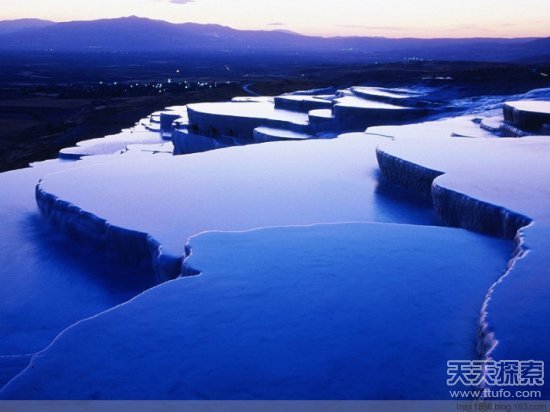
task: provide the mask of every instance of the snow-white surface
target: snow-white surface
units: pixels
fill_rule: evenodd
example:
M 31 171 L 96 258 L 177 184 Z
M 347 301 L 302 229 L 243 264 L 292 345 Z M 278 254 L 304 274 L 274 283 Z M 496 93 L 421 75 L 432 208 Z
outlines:
M 497 205 L 535 220 L 550 219 L 550 185 L 545 184 L 550 173 L 550 165 L 547 160 L 550 155 L 550 140 L 537 136 L 519 139 L 509 138 L 489 139 L 431 138 L 408 139 L 391 144 L 385 143 L 378 148 L 383 152 L 429 169 L 438 171 L 446 174 L 436 179 L 435 185 L 466 195 L 493 205 Z
M 498 116 L 494 116 L 483 118 L 480 121 L 480 127 L 481 127 L 490 132 L 492 132 L 496 133 L 500 132 L 502 126 L 504 122 L 504 119 L 502 115 Z
M 546 114 L 550 115 L 550 101 L 536 101 L 524 100 L 520 101 L 507 102 L 504 104 L 515 109 L 521 111 L 536 113 Z
M 423 207 L 406 209 L 390 198 L 377 194 L 379 183 L 375 147 L 387 139 L 379 136 L 367 136 L 360 133 L 345 136 L 335 140 L 319 140 L 296 143 L 279 142 L 218 150 L 210 152 L 173 158 L 151 156 L 147 159 L 120 163 L 96 164 L 46 176 L 40 184 L 41 190 L 107 221 L 114 226 L 149 234 L 162 245 L 163 252 L 171 256 L 182 256 L 188 237 L 207 230 L 245 230 L 259 227 L 334 222 L 367 221 L 431 223 L 431 214 Z
M 348 107 L 370 109 L 393 110 L 412 110 L 411 108 L 380 102 L 372 100 L 363 99 L 356 96 L 346 96 L 339 98 L 335 99 L 335 103 L 343 107 Z
M 478 124 L 474 123 L 472 116 L 463 116 L 459 117 L 451 118 L 436 121 L 426 122 L 402 126 L 380 126 L 370 127 L 365 131 L 369 135 L 377 135 L 391 137 L 392 139 L 431 138 L 470 137 L 481 138 L 491 138 L 496 137 L 490 132 L 480 128 Z M 421 140 L 416 140 L 416 144 L 422 146 Z
M 331 119 L 334 117 L 331 109 L 316 109 L 308 112 L 309 117 L 316 117 L 326 119 Z
M 155 157 L 117 164 L 112 162 L 108 166 L 96 165 L 46 177 L 40 185 L 42 191 L 104 220 L 114 227 L 145 233 L 161 244 L 164 255 L 176 258 L 183 256 L 185 243 L 190 236 L 206 230 L 245 230 L 258 227 L 353 221 L 398 221 L 416 223 L 426 222 L 424 212 L 414 209 L 409 212 L 379 194 L 378 165 L 375 156 L 375 146 L 384 143 L 395 128 L 386 128 L 383 133 L 349 135 L 333 141 L 303 142 L 299 145 L 279 143 L 261 147 L 232 148 L 205 154 L 181 158 Z M 440 137 L 443 129 L 451 136 L 451 130 L 476 128 L 479 133 L 484 133 L 468 118 L 412 126 L 423 136 L 430 135 L 425 130 L 431 130 Z M 78 219 L 70 223 L 80 227 Z M 179 186 L 186 190 L 170 190 Z
M 159 144 L 164 142 L 159 132 L 152 131 L 142 124 L 139 124 L 132 128 L 124 130 L 117 134 L 100 138 L 82 141 L 77 143 L 77 146 L 62 149 L 60 152 L 61 157 L 77 159 L 84 156 L 88 156 L 106 154 L 112 154 L 123 151 L 131 144 Z M 143 122 L 147 121 L 144 118 Z
M 303 125 L 307 124 L 307 114 L 285 110 L 275 109 L 273 104 L 257 102 L 242 102 L 238 103 L 234 102 L 226 103 L 205 103 L 191 104 L 187 107 L 192 111 L 203 114 L 218 116 L 239 117 L 285 121 Z
M 230 101 L 238 103 L 249 102 L 269 103 L 273 104 L 274 97 L 262 96 L 238 96 L 234 98 Z
M 413 97 L 418 97 L 419 93 L 412 93 L 407 91 L 390 89 L 375 87 L 352 87 L 352 91 L 361 95 L 378 97 L 382 97 L 394 99 L 405 99 Z
M 170 106 L 165 109 L 165 113 L 176 114 L 180 116 L 185 120 L 186 118 L 187 120 L 187 106 Z
M 276 108 L 293 111 L 306 112 L 313 109 L 327 109 L 331 110 L 333 105 L 332 100 L 333 96 L 319 96 L 311 95 L 289 94 L 275 97 L 274 101 Z
M 254 130 L 254 139 L 259 142 L 263 141 L 276 140 L 304 140 L 312 137 L 307 134 L 295 132 L 290 130 L 266 127 L 259 127 Z
M 501 273 L 510 253 L 508 242 L 483 237 L 457 229 L 385 224 L 345 224 L 257 230 L 245 233 L 206 233 L 191 239 L 192 256 L 188 264 L 202 271 L 202 275 L 169 282 L 147 292 L 127 304 L 70 328 L 57 338 L 48 349 L 34 357 L 29 368 L 4 388 L 0 396 L 6 399 L 320 399 L 447 399 L 446 364 L 448 359 L 470 359 L 476 356 L 474 345 L 478 315 L 486 290 Z
M 174 150 L 174 146 L 172 142 L 164 142 L 166 143 L 154 144 L 133 144 L 127 146 L 127 150 L 124 154 L 126 155 L 131 154 L 137 154 L 137 152 L 143 153 L 147 153 L 160 154 L 160 153 L 167 154 L 172 154 Z
M 277 98 L 282 99 L 297 101 L 319 102 L 324 103 L 322 102 L 330 103 L 330 96 L 323 96 L 307 95 L 285 94 L 286 95 L 277 96 Z

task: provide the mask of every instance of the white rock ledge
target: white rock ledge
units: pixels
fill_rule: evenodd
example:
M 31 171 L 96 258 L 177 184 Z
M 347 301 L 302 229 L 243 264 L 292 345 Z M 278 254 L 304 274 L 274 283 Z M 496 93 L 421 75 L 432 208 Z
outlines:
M 504 105 L 504 115 L 506 122 L 513 126 L 525 131 L 537 133 L 545 129 L 544 125 L 550 123 L 550 101 L 540 101 L 522 100 L 524 101 L 506 102 Z
M 36 187 L 36 198 L 37 204 L 45 220 L 60 232 L 67 235 L 72 239 L 76 240 L 98 249 L 103 253 L 145 269 L 154 273 L 159 283 L 175 278 L 183 274 L 189 274 L 183 268 L 183 257 L 171 256 L 163 253 L 160 243 L 145 233 L 112 225 L 107 221 L 81 209 L 76 206 L 42 190 L 39 183 Z
M 444 224 L 453 227 L 459 227 L 508 239 L 514 239 L 519 230 L 532 222 L 531 218 L 509 210 L 503 207 L 479 200 L 461 193 L 437 185 L 436 180 L 445 173 L 403 159 L 385 152 L 379 148 L 376 153 L 382 175 L 389 181 L 414 191 L 425 197 L 431 197 L 436 211 Z
M 368 136 L 360 133 L 329 140 L 310 140 L 302 142 L 279 142 L 230 148 L 185 156 L 151 156 L 120 162 L 97 163 L 44 177 L 36 189 L 36 199 L 43 215 L 59 230 L 83 242 L 111 254 L 120 254 L 127 260 L 144 265 L 155 272 L 159 280 L 171 279 L 183 273 L 182 258 L 186 255 L 185 246 L 190 236 L 209 230 L 237 231 L 272 226 L 307 225 L 319 223 L 369 221 L 433 224 L 433 212 L 423 205 L 417 209 L 396 210 L 393 201 L 377 195 L 378 179 L 375 146 L 388 139 L 380 136 Z
M 514 239 L 521 228 L 525 227 L 532 223 L 532 219 L 519 213 L 513 212 L 504 207 L 485 202 L 438 185 L 436 180 L 433 185 L 432 190 L 432 196 L 435 209 L 442 220 L 446 225 L 454 227 L 459 227 L 508 239 Z

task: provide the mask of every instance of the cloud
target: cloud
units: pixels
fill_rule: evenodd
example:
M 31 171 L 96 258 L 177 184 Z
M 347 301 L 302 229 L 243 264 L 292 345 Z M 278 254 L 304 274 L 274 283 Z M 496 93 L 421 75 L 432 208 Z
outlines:
M 194 0 L 168 0 L 173 4 L 183 4 L 194 3 Z
M 268 26 L 285 26 L 285 24 L 281 22 L 271 22 L 273 23 L 268 23 Z

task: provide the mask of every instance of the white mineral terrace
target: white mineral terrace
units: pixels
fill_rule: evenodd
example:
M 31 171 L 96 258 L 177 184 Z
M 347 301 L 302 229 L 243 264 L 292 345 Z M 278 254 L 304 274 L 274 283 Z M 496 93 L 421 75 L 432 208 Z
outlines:
M 231 102 L 239 103 L 243 103 L 247 102 L 249 103 L 253 102 L 266 103 L 273 103 L 274 99 L 273 97 L 265 96 L 238 96 L 231 99 Z
M 83 167 L 68 173 L 53 174 L 43 179 L 40 185 L 41 190 L 106 220 L 112 225 L 149 234 L 162 245 L 164 253 L 174 256 L 183 256 L 185 245 L 190 237 L 206 230 L 245 230 L 257 227 L 312 224 L 322 222 L 387 220 L 383 211 L 377 208 L 374 199 L 376 161 L 375 148 L 384 138 L 366 138 L 361 134 L 333 140 L 314 140 L 299 143 L 274 143 L 231 148 L 186 156 L 151 158 L 146 167 L 142 161 L 113 162 Z M 147 211 L 144 215 L 137 210 Z M 182 191 L 172 188 L 186 188 Z
M 227 103 L 206 103 L 192 104 L 187 107 L 197 113 L 208 114 L 220 116 L 265 119 L 285 121 L 297 124 L 307 125 L 307 114 L 285 110 L 277 109 L 271 103 L 255 102 L 229 102 Z
M 380 102 L 377 101 L 364 99 L 356 96 L 347 96 L 335 99 L 335 103 L 340 106 L 347 107 L 359 108 L 370 109 L 393 110 L 411 110 L 411 108 Z
M 74 162 L 48 161 L 31 168 L 0 174 L 0 214 L 6 236 L 0 237 L 0 265 L 8 275 L 21 272 L 23 282 L 10 275 L 0 279 L 0 315 L 7 320 L 0 325 L 0 386 L 0 399 L 448 399 L 445 364 L 450 359 L 540 360 L 550 364 L 548 291 L 550 287 L 550 139 L 540 136 L 518 139 L 496 138 L 495 112 L 480 111 L 489 121 L 468 116 L 401 126 L 370 127 L 364 132 L 340 135 L 332 140 L 312 139 L 311 132 L 328 132 L 327 127 L 349 127 L 348 123 L 405 121 L 416 109 L 378 102 L 417 96 L 413 91 L 360 87 L 339 92 L 334 109 L 341 119 L 328 109 L 305 113 L 276 109 L 272 98 L 252 97 L 229 103 L 190 104 L 191 118 L 204 123 L 188 133 L 185 106 L 168 108 L 119 135 L 81 143 L 64 154 L 90 156 Z M 157 131 L 163 113 L 179 115 L 180 141 L 166 142 Z M 550 102 L 508 102 L 509 108 L 548 114 Z M 228 138 L 222 134 L 239 126 L 254 138 L 244 143 L 283 141 L 224 148 L 242 143 L 240 137 Z M 105 257 L 116 254 L 147 265 L 145 272 L 112 263 Z M 185 143 L 209 152 L 174 156 L 170 152 Z M 290 103 L 317 101 L 315 96 L 295 95 Z M 502 97 L 488 97 L 485 103 L 502 108 Z M 50 228 L 36 215 L 37 202 Z M 456 105 L 474 104 L 465 98 Z
M 117 134 L 100 138 L 78 142 L 76 146 L 62 149 L 59 153 L 61 158 L 72 159 L 76 159 L 85 156 L 104 154 L 112 154 L 126 150 L 127 146 L 133 144 L 161 144 L 163 140 L 158 131 L 155 132 L 148 129 L 149 119 L 142 119 L 143 124 L 139 124 L 132 128 L 124 130 Z
M 269 137 L 272 140 L 276 139 L 285 140 L 302 140 L 307 139 L 312 137 L 309 135 L 288 130 L 266 127 L 259 127 L 254 130 L 254 139 L 260 142 L 263 136 L 266 140 L 264 141 L 269 141 Z
M 397 93 L 396 90 L 380 88 L 372 87 L 353 87 L 352 90 L 354 92 L 363 95 L 377 97 L 384 97 L 394 99 L 405 99 L 419 96 L 419 94 L 411 92 L 404 90 Z
M 435 186 L 440 184 L 453 190 L 484 202 L 506 208 L 508 210 L 539 221 L 550 219 L 550 185 L 541 184 L 550 173 L 550 165 L 547 160 L 550 153 L 550 141 L 541 136 L 535 136 L 518 139 L 512 138 L 480 138 L 472 139 L 455 137 L 446 139 L 422 137 L 398 141 L 394 143 L 385 143 L 379 146 L 378 151 L 440 173 L 445 175 L 435 180 Z M 392 133 L 383 126 L 376 130 L 381 133 Z
M 316 109 L 308 112 L 309 117 L 316 117 L 324 119 L 330 119 L 334 116 L 331 110 L 327 109 Z
M 318 96 L 314 95 L 310 95 L 290 94 L 284 94 L 286 95 L 277 96 L 280 98 L 290 100 L 299 101 L 320 102 L 330 102 L 330 98 L 333 96 L 326 95 L 322 95 Z
M 505 104 L 510 107 L 511 107 L 520 111 L 536 113 L 546 114 L 550 115 L 550 101 L 534 101 L 525 100 L 521 101 L 506 102 Z
M 111 162 L 103 166 L 98 164 L 48 176 L 41 181 L 40 191 L 49 205 L 49 198 L 57 198 L 84 211 L 103 219 L 112 226 L 148 234 L 161 245 L 164 254 L 175 258 L 183 256 L 188 237 L 206 230 L 245 230 L 258 227 L 353 221 L 389 221 L 383 209 L 379 209 L 375 193 L 377 164 L 375 154 L 377 146 L 391 139 L 392 128 L 374 128 L 375 135 L 358 133 L 333 140 L 315 140 L 296 143 L 280 143 L 223 149 L 201 154 L 169 158 L 149 158 L 146 167 L 142 161 Z M 490 134 L 481 129 L 468 118 L 460 118 L 411 126 L 411 134 L 452 136 L 456 130 L 472 135 L 475 129 L 481 136 Z M 148 210 L 146 218 L 136 210 Z M 184 191 L 169 189 L 184 186 Z M 79 225 L 78 217 L 72 224 Z M 425 146 L 416 142 L 419 149 Z

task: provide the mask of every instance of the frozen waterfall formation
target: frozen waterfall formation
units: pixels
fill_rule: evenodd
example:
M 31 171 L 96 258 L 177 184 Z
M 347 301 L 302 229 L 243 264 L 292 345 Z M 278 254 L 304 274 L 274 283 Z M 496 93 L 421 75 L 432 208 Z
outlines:
M 30 365 L 0 391 L 4 399 L 447 399 L 446 362 L 453 359 L 542 360 L 550 363 L 547 293 L 550 287 L 550 189 L 548 185 L 550 142 L 544 137 L 504 138 L 486 126 L 496 112 L 409 124 L 434 110 L 421 92 L 357 87 L 331 95 L 294 94 L 271 98 L 237 98 L 233 102 L 175 107 L 155 114 L 135 130 L 102 141 L 84 142 L 66 152 L 74 157 L 89 155 L 79 165 L 44 176 L 36 188 L 36 199 L 44 217 L 61 231 L 107 253 L 121 255 L 155 272 L 162 284 L 117 307 L 67 328 L 45 349 L 31 358 Z M 546 119 L 521 112 L 535 103 L 508 103 L 519 112 L 500 121 L 530 134 L 545 131 Z M 447 227 L 436 226 L 435 214 Z

